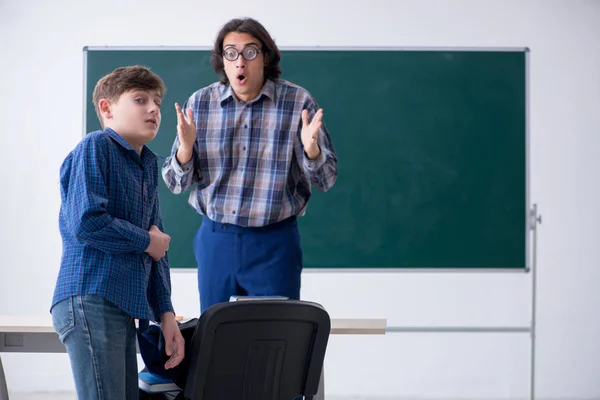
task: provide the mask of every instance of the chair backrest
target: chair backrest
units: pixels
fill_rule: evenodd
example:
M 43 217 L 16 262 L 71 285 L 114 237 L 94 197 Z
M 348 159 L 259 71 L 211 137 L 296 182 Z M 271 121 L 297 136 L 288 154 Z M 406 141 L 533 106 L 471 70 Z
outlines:
M 330 331 L 330 316 L 318 303 L 293 300 L 255 300 L 215 304 L 202 313 L 194 334 L 191 354 L 185 354 L 189 362 L 189 367 L 184 395 L 187 400 L 291 400 L 298 396 L 313 397 L 317 391 Z

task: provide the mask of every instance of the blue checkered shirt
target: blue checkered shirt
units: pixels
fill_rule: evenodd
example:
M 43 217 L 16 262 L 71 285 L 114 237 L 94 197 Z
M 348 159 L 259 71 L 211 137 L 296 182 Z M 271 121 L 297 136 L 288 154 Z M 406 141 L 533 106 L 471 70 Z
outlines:
M 305 155 L 300 135 L 302 126 L 301 111 L 307 109 L 311 121 L 318 108 L 317 103 L 306 90 L 285 80 L 267 80 L 258 97 L 250 102 L 239 102 L 228 85 L 216 83 L 196 91 L 184 104 L 184 116 L 187 108 L 192 108 L 197 129 L 197 138 L 194 146 L 192 159 L 181 166 L 175 157 L 180 142 L 175 139 L 171 154 L 163 163 L 162 176 L 167 186 L 176 195 L 193 187 L 189 196 L 189 203 L 197 212 L 215 221 L 245 226 L 265 226 L 293 216 L 304 215 L 311 193 L 311 185 L 324 192 L 332 187 L 337 177 L 337 157 L 324 122 L 317 139 L 321 152 L 317 160 L 311 160 Z
M 88 134 L 64 160 L 60 170 L 61 205 L 59 217 L 59 224 L 63 247 L 61 265 L 51 306 L 62 300 L 75 295 L 95 294 L 103 297 L 134 317 L 159 321 L 159 316 L 168 311 L 172 312 L 170 275 L 167 256 L 155 263 L 145 251 L 150 242 L 149 230 L 152 225 L 157 225 L 162 231 L 162 223 L 158 199 L 158 168 L 156 156 L 144 145 L 140 156 L 117 132 L 107 129 Z

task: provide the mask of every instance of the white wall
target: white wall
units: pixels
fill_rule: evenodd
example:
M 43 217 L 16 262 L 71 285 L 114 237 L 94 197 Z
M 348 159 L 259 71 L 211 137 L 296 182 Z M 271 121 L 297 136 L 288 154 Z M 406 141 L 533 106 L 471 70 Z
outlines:
M 3 158 L 1 207 L 0 314 L 38 314 L 47 313 L 61 254 L 57 220 L 59 203 L 58 170 L 63 158 L 82 136 L 82 47 L 104 45 L 210 45 L 221 24 L 235 16 L 251 15 L 265 24 L 280 46 L 527 46 L 531 48 L 531 200 L 539 204 L 544 220 L 539 232 L 539 273 L 537 385 L 539 398 L 600 399 L 600 327 L 598 308 L 600 301 L 599 235 L 600 225 L 599 157 L 593 155 L 600 147 L 600 1 L 466 1 L 413 1 L 373 0 L 353 4 L 349 1 L 232 1 L 222 3 L 178 0 L 31 1 L 1 0 L 0 7 L 0 142 Z M 525 398 L 528 393 L 529 338 L 525 334 L 390 334 L 384 337 L 331 337 L 326 366 L 327 394 L 399 398 Z M 304 275 L 302 297 L 322 302 L 334 317 L 388 317 L 390 325 L 440 324 L 491 325 L 528 325 L 529 316 L 530 275 L 518 274 L 329 274 L 312 272 Z M 3 360 L 11 391 L 73 390 L 66 355 L 5 354 Z M 179 314 L 194 315 L 198 312 L 195 276 L 189 272 L 173 271 L 174 302 Z M 163 127 L 161 134 L 173 134 L 174 128 Z

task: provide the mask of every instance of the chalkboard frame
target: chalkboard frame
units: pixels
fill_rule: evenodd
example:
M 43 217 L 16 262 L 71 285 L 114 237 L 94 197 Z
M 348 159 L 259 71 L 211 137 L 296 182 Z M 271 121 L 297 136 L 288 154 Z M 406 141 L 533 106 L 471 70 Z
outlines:
M 530 190 L 531 183 L 530 170 L 530 49 L 526 47 L 486 47 L 450 46 L 446 47 L 408 46 L 279 46 L 281 52 L 290 51 L 433 51 L 502 52 L 525 52 L 525 208 L 527 216 L 525 223 L 525 263 L 524 268 L 483 267 L 455 268 L 436 267 L 420 268 L 304 268 L 304 272 L 328 272 L 358 273 L 365 272 L 370 273 L 379 272 L 392 273 L 403 272 L 412 273 L 416 272 L 457 273 L 473 272 L 498 273 L 529 273 L 532 268 L 532 242 L 531 233 L 536 224 L 534 208 L 531 203 Z M 87 93 L 87 57 L 89 52 L 102 51 L 211 51 L 213 46 L 110 46 L 83 46 L 83 83 L 82 138 L 87 134 L 87 111 L 89 93 Z M 171 269 L 194 272 L 196 268 L 181 267 Z M 215 82 L 219 78 L 215 74 Z

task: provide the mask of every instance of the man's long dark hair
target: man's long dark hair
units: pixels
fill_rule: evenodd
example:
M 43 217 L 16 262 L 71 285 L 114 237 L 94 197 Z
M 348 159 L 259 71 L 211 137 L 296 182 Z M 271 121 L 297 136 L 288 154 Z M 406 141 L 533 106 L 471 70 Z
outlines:
M 273 39 L 261 23 L 251 18 L 246 18 L 242 19 L 232 19 L 223 26 L 218 34 L 214 44 L 213 52 L 211 56 L 211 63 L 216 73 L 222 75 L 221 82 L 225 84 L 230 83 L 224 70 L 223 55 L 223 43 L 226 35 L 232 32 L 245 33 L 250 35 L 259 40 L 261 45 L 261 51 L 265 58 L 265 68 L 264 73 L 265 79 L 277 80 L 282 72 L 279 65 L 281 54 Z

